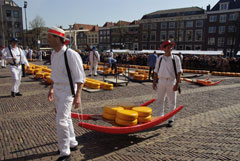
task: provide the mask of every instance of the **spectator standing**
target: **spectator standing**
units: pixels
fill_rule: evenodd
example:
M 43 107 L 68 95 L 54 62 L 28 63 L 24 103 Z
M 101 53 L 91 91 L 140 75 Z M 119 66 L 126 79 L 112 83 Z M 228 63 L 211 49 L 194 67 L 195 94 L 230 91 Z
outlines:
M 150 54 L 147 60 L 147 63 L 149 67 L 149 81 L 152 75 L 152 71 L 154 71 L 157 58 L 157 55 L 155 50 L 154 53 Z
M 97 76 L 97 71 L 98 63 L 100 60 L 100 56 L 97 50 L 96 51 L 96 47 L 93 47 L 91 52 L 90 53 L 89 57 L 90 67 L 89 75 L 90 77 L 93 73 L 94 76 Z

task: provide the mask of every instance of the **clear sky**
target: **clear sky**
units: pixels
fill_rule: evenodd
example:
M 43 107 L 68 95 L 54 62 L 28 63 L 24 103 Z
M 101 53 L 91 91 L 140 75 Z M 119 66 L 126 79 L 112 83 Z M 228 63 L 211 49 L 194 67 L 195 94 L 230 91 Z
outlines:
M 190 7 L 196 6 L 205 9 L 208 4 L 210 4 L 211 8 L 220 0 L 26 0 L 28 2 L 27 9 L 27 14 L 28 28 L 29 26 L 29 21 L 32 21 L 37 15 L 43 18 L 45 22 L 46 27 L 58 26 L 62 26 L 65 28 L 75 23 L 88 24 L 103 26 L 106 21 L 112 22 L 116 22 L 119 20 L 130 21 L 137 20 L 141 19 L 143 15 L 160 10 L 172 9 Z M 21 7 L 23 7 L 24 0 L 13 0 Z M 22 16 L 25 16 L 24 11 Z M 25 21 L 24 23 L 24 29 L 25 27 Z

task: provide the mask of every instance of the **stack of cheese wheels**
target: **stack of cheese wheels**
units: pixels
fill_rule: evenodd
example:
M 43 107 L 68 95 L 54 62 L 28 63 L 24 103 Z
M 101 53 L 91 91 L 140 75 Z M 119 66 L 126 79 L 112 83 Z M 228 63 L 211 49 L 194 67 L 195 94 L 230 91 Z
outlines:
M 152 109 L 150 107 L 142 106 L 140 107 L 133 107 L 132 110 L 137 112 L 138 114 L 138 119 L 139 123 L 143 123 L 150 122 L 151 120 Z
M 102 114 L 103 118 L 110 120 L 115 120 L 117 111 L 125 110 L 124 109 L 124 108 L 119 106 L 109 105 L 105 106 L 104 107 L 104 112 Z
M 116 115 L 115 122 L 120 125 L 125 126 L 132 126 L 137 124 L 138 120 L 137 117 L 138 119 L 138 113 L 136 111 L 128 110 L 119 110 Z

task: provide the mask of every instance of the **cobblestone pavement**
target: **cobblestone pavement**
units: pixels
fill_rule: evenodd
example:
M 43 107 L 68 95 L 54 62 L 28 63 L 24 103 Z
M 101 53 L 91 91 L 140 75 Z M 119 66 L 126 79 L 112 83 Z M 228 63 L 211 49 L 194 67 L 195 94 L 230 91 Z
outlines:
M 113 135 L 96 132 L 81 128 L 77 124 L 79 120 L 74 120 L 75 133 L 79 142 L 79 149 L 71 153 L 72 159 L 78 161 L 83 160 L 106 161 L 130 161 L 134 160 L 139 161 L 172 160 L 228 160 L 235 161 L 240 160 L 240 104 L 239 100 L 240 86 L 240 79 L 232 77 L 223 77 L 211 76 L 212 81 L 223 79 L 222 83 L 216 86 L 208 87 L 203 87 L 182 82 L 182 94 L 178 96 L 177 105 L 184 105 L 183 110 L 178 113 L 176 117 L 174 126 L 171 128 L 166 128 L 165 123 L 137 133 L 124 135 Z M 11 83 L 11 78 L 8 69 L 0 69 L 0 160 L 11 161 L 39 160 L 44 161 L 50 161 L 58 159 L 56 137 L 54 105 L 47 100 L 48 86 L 44 85 L 41 81 L 36 81 L 30 76 L 24 77 L 20 89 L 24 96 L 14 98 L 10 97 Z M 130 83 L 126 86 L 115 87 L 113 91 L 103 91 L 94 93 L 82 92 L 83 113 L 100 114 L 103 112 L 103 106 L 107 104 L 114 104 L 122 102 L 131 102 L 136 104 L 140 104 L 147 101 L 152 98 L 155 98 L 156 94 L 152 89 L 151 83 Z M 88 121 L 92 123 L 108 126 L 108 124 L 102 121 Z M 153 108 L 153 116 L 156 112 L 156 104 L 155 102 L 149 106 Z M 97 79 L 103 79 L 99 75 Z M 72 110 L 78 113 L 79 110 Z M 205 78 L 206 76 L 200 77 Z

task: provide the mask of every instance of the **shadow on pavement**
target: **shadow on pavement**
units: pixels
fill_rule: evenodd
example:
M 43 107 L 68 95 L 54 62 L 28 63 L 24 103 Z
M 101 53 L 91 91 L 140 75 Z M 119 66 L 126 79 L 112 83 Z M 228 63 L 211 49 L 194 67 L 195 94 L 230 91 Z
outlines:
M 112 152 L 117 151 L 123 148 L 137 144 L 150 138 L 158 136 L 160 134 L 155 134 L 151 136 L 143 138 L 137 135 L 131 134 L 121 135 L 107 134 L 95 132 L 91 132 L 84 134 L 81 136 L 77 137 L 77 139 L 80 145 L 84 145 L 83 146 L 80 150 L 80 151 L 84 156 L 83 160 L 90 160 L 107 154 Z
M 5 96 L 0 96 L 0 100 L 2 98 L 10 98 L 11 96 L 12 95 L 7 95 Z

